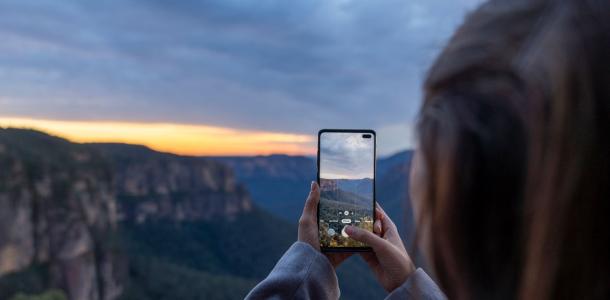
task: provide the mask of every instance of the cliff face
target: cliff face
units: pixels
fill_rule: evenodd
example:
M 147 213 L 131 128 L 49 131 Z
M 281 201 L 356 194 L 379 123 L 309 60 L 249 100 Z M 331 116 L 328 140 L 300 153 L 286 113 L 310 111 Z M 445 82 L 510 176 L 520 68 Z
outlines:
M 193 221 L 210 220 L 216 218 L 233 219 L 240 213 L 247 212 L 252 209 L 252 203 L 246 190 L 242 185 L 238 184 L 231 170 L 223 164 L 206 159 L 195 157 L 186 157 L 156 152 L 141 146 L 117 144 L 92 144 L 106 159 L 112 163 L 119 206 L 119 220 L 141 223 L 151 220 L 160 219 L 179 221 Z
M 19 271 L 33 264 L 44 264 L 48 266 L 48 286 L 64 290 L 70 299 L 114 299 L 122 292 L 117 278 L 116 257 L 111 245 L 106 242 L 113 233 L 116 222 L 116 213 L 110 171 L 100 161 L 100 157 L 88 147 L 75 144 L 37 132 L 11 129 L 0 129 L 0 276 Z
M 158 153 L 144 147 L 114 144 L 76 144 L 35 131 L 0 128 L 0 300 L 5 299 L 18 291 L 37 293 L 50 288 L 62 289 L 71 300 L 114 300 L 120 296 L 129 275 L 127 271 L 129 258 L 119 254 L 124 250 L 117 229 L 122 221 L 137 225 L 151 220 L 188 221 L 204 221 L 219 218 L 229 221 L 252 209 L 252 203 L 245 188 L 236 182 L 231 170 L 223 164 L 206 159 Z M 31 272 L 32 266 L 45 266 L 36 269 L 38 281 L 35 289 L 17 279 L 18 287 L 11 283 L 18 274 Z

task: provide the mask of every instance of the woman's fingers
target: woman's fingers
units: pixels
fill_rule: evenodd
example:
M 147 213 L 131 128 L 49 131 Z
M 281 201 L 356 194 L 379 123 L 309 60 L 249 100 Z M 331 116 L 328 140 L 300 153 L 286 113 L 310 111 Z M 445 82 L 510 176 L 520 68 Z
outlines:
M 308 197 L 305 203 L 302 215 L 299 220 L 298 233 L 298 240 L 309 244 L 316 249 L 320 249 L 318 232 L 316 216 L 317 207 L 319 200 L 319 189 L 318 185 L 314 182 L 312 182 L 310 192 Z
M 379 203 L 376 203 L 376 211 L 377 219 L 381 220 L 382 229 L 381 232 L 382 232 L 384 236 L 391 232 L 391 234 L 398 236 L 398 232 L 396 226 L 390 217 L 388 216 Z
M 376 202 L 376 208 L 379 212 L 381 215 L 385 215 L 386 214 L 382 207 L 381 206 L 379 202 Z
M 397 231 L 396 226 L 389 216 L 387 214 L 383 209 L 379 203 L 377 203 L 377 211 L 381 216 L 379 219 L 383 220 L 384 229 L 383 227 L 384 232 L 387 230 L 393 230 Z
M 375 234 L 380 235 L 382 235 L 383 234 L 382 229 L 382 221 L 378 219 L 378 220 L 375 221 L 373 229 Z
M 388 216 L 379 203 L 377 203 L 377 207 L 376 211 L 381 217 L 377 219 L 381 219 L 382 231 L 385 237 L 386 236 L 399 237 L 398 231 L 396 226 L 392 219 Z
M 319 200 L 320 195 L 319 188 L 318 184 L 312 180 L 311 185 L 310 192 L 306 200 L 301 219 L 306 219 L 315 223 L 315 217 L 317 213 L 317 207 Z
M 379 220 L 383 221 L 384 217 L 384 215 L 383 211 L 380 206 L 379 203 L 376 203 L 375 216 L 377 220 Z
M 345 230 L 349 237 L 355 240 L 366 243 L 370 246 L 377 252 L 386 246 L 387 241 L 383 239 L 371 232 L 360 228 L 355 226 L 347 226 Z
M 389 241 L 396 246 L 404 247 L 396 226 L 392 220 L 383 209 L 377 201 L 376 206 L 376 213 L 377 219 L 374 225 L 374 232 L 380 235 Z M 377 221 L 381 220 L 380 221 L 380 225 L 377 225 Z M 381 228 L 377 228 L 377 226 L 381 226 Z

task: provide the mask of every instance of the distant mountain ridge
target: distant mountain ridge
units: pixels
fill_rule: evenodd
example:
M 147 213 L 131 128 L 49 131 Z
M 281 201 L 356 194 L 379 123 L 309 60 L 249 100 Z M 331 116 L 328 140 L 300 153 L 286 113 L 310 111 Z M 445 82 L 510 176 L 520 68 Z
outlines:
M 296 222 L 300 216 L 305 198 L 309 192 L 309 184 L 316 179 L 317 168 L 315 158 L 300 156 L 273 155 L 269 156 L 241 157 L 207 157 L 225 163 L 233 169 L 238 180 L 244 183 L 250 192 L 254 202 L 274 214 L 290 222 Z M 393 219 L 399 224 L 404 224 L 405 216 L 411 213 L 408 188 L 408 180 L 410 164 L 413 152 L 412 150 L 406 150 L 377 160 L 376 176 L 377 194 L 377 200 L 382 204 Z
M 149 219 L 157 219 L 162 218 L 180 221 L 187 220 L 211 220 L 218 217 L 233 219 L 237 214 L 250 211 L 253 206 L 249 195 L 244 186 L 237 182 L 231 169 L 224 165 L 214 161 L 198 157 L 181 156 L 154 151 L 142 146 L 119 144 L 88 144 L 93 148 L 97 149 L 111 165 L 114 171 L 116 188 L 120 214 L 120 219 L 126 219 L 141 223 Z
M 320 178 L 320 184 L 321 198 L 342 202 L 362 207 L 372 208 L 373 192 L 373 180 L 369 178 L 357 179 L 334 179 Z
M 374 183 L 372 178 L 364 178 L 360 179 L 340 179 L 336 180 L 338 185 L 339 189 L 350 192 L 364 198 L 372 199 Z
M 270 212 L 292 223 L 296 223 L 303 207 L 303 202 L 309 192 L 310 182 L 316 180 L 316 164 L 314 160 L 308 157 L 302 156 L 273 155 L 269 156 L 239 157 L 209 157 L 207 158 L 221 162 L 232 168 L 238 180 L 244 184 L 250 193 L 255 203 Z

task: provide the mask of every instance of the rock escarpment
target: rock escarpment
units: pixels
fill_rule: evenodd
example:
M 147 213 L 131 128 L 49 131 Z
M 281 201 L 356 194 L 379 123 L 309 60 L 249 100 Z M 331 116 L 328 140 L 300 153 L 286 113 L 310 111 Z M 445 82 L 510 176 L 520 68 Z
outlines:
M 115 176 L 116 189 L 120 214 L 119 219 L 123 221 L 132 221 L 138 223 L 159 219 L 182 221 L 192 221 L 211 220 L 215 218 L 232 219 L 241 213 L 252 210 L 252 202 L 245 188 L 237 182 L 231 170 L 221 163 L 198 157 L 188 157 L 156 152 L 142 146 L 119 144 L 92 144 L 112 165 Z
M 22 270 L 34 264 L 44 264 L 48 273 L 43 277 L 47 278 L 46 286 L 64 290 L 70 299 L 114 299 L 121 293 L 115 252 L 110 241 L 116 225 L 116 205 L 112 185 L 110 169 L 102 163 L 99 155 L 87 146 L 72 144 L 64 140 L 33 131 L 9 129 L 0 129 L 0 277 Z
M 241 214 L 252 210 L 252 203 L 246 189 L 236 181 L 231 170 L 221 163 L 202 158 L 180 156 L 156 152 L 144 147 L 118 144 L 77 144 L 36 131 L 0 128 L 0 300 L 7 299 L 18 292 L 39 293 L 47 289 L 60 289 L 72 300 L 113 300 L 119 298 L 129 277 L 127 272 L 129 261 L 123 253 L 119 232 L 123 222 L 138 224 L 154 220 L 181 222 L 185 221 L 232 220 Z M 25 281 L 34 271 L 35 285 Z M 19 277 L 22 272 L 29 275 Z

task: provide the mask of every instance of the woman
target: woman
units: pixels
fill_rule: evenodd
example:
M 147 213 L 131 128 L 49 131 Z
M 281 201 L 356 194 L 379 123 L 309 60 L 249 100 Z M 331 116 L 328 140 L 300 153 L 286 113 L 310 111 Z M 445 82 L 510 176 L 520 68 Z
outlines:
M 430 71 L 425 86 L 425 98 L 419 117 L 418 131 L 419 145 L 412 168 L 411 192 L 419 226 L 419 236 L 444 293 L 452 299 L 544 299 L 567 298 L 610 299 L 609 283 L 608 242 L 609 163 L 608 126 L 610 91 L 610 4 L 606 1 L 575 1 L 495 1 L 485 4 L 470 16 L 453 37 Z M 320 254 L 315 210 L 319 196 L 317 184 L 313 184 L 299 224 L 299 241 L 289 249 L 268 277 L 247 296 L 252 299 L 277 297 L 282 298 L 319 299 L 338 298 L 339 290 L 333 268 L 347 257 Z M 374 252 L 363 255 L 391 299 L 408 298 L 438 299 L 445 297 L 433 281 L 420 269 L 415 268 L 391 220 L 379 206 L 376 211 L 379 220 L 374 227 L 375 234 L 351 226 L 346 232 L 353 238 L 370 244 Z

